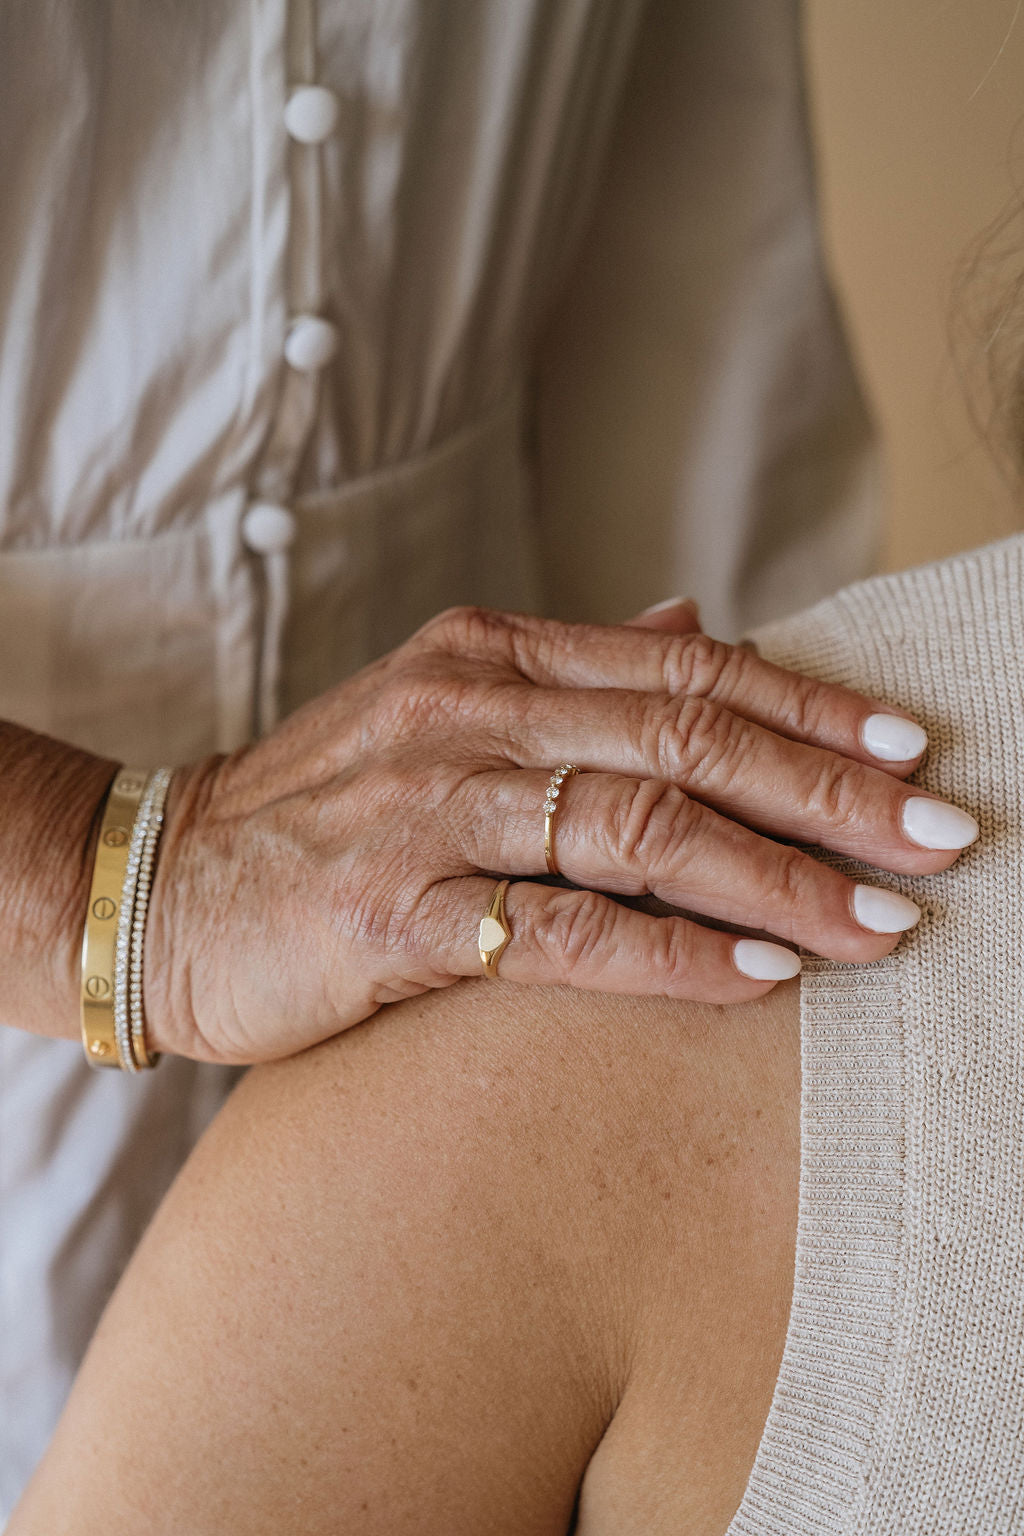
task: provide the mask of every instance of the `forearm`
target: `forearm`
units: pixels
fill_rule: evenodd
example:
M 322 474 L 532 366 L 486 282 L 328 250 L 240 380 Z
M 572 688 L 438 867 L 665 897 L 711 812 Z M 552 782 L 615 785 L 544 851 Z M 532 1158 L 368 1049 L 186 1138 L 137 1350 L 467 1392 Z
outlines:
M 78 1030 L 78 963 L 100 809 L 117 765 L 111 761 L 8 722 L 0 723 L 0 1023 L 54 1036 L 74 1038 Z

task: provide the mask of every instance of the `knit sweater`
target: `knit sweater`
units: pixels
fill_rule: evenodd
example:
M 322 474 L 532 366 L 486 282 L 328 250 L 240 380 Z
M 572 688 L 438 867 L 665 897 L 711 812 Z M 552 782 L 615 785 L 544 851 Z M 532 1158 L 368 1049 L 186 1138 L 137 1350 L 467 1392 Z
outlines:
M 728 1536 L 939 1536 L 1024 1533 L 1024 938 L 1022 792 L 1024 768 L 1024 536 L 963 557 L 864 583 L 754 636 L 763 655 L 787 666 L 858 689 L 912 712 L 929 731 L 930 748 L 915 781 L 975 813 L 982 836 L 945 874 L 923 878 L 881 877 L 923 906 L 923 920 L 888 959 L 865 967 L 807 958 L 802 986 L 802 1160 L 795 1288 L 780 1376 L 751 1479 Z M 863 867 L 836 859 L 851 874 Z

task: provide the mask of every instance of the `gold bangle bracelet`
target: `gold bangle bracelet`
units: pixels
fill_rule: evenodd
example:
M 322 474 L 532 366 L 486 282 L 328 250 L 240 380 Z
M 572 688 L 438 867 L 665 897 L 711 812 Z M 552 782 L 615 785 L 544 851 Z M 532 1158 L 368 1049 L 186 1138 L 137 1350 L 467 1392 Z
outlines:
M 132 1071 L 132 1064 L 121 1061 L 115 1025 L 115 956 L 120 912 L 134 824 L 148 779 L 147 772 L 121 766 L 115 777 L 104 807 L 96 853 L 83 936 L 80 1004 L 83 1047 L 89 1064 L 96 1067 L 122 1067 Z

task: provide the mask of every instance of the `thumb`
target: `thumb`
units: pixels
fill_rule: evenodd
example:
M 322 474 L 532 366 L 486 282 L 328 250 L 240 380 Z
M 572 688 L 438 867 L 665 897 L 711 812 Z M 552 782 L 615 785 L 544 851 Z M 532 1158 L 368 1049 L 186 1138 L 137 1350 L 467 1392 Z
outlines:
M 691 598 L 674 597 L 646 609 L 627 623 L 628 627 L 639 627 L 679 634 L 698 633 L 702 629 L 697 603 Z

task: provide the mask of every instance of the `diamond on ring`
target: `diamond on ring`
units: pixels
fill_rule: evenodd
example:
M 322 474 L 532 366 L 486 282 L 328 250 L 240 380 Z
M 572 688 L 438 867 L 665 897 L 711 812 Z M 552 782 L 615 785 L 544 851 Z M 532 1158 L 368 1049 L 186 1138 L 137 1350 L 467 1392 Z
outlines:
M 553 818 L 557 808 L 560 791 L 565 778 L 578 774 L 579 770 L 577 766 L 571 763 L 564 763 L 557 768 L 552 775 L 547 788 L 544 804 L 545 824 L 545 856 L 548 872 L 554 875 L 560 874 L 554 857 L 553 828 Z

